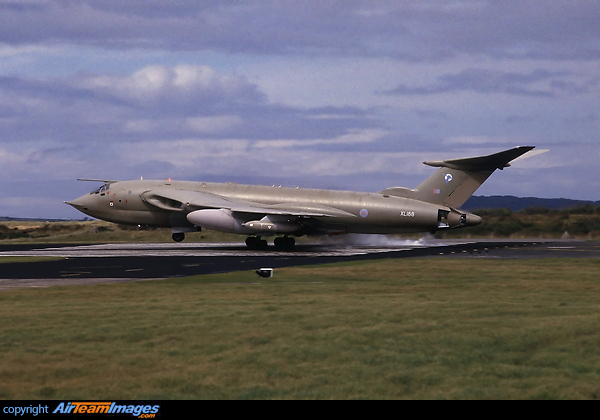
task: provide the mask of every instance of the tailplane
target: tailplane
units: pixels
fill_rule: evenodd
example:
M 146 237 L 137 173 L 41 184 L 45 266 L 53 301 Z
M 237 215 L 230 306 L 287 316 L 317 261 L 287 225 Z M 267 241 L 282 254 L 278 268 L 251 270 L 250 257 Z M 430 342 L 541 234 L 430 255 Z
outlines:
M 381 193 L 415 199 L 447 206 L 451 208 L 457 208 L 463 205 L 468 199 L 491 174 L 497 169 L 501 170 L 509 166 L 510 162 L 532 150 L 535 146 L 520 146 L 501 152 L 486 156 L 435 161 L 425 161 L 424 164 L 440 168 L 416 188 L 412 190 L 404 188 L 392 188 L 386 189 Z

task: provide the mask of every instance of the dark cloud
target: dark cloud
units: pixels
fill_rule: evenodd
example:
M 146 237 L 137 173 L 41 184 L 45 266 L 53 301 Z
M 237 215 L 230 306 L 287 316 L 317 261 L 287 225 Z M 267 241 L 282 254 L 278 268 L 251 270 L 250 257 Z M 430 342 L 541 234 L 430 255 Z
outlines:
M 600 24 L 600 3 L 591 1 L 548 2 L 544 0 L 523 1 L 519 0 L 454 2 L 427 0 L 417 2 L 391 1 L 382 2 L 325 0 L 277 1 L 248 0 L 241 2 L 204 1 L 118 1 L 90 0 L 82 2 L 50 0 L 42 2 L 0 2 L 0 41 L 13 45 L 37 43 L 46 44 L 66 43 L 83 44 L 120 49 L 136 48 L 197 51 L 208 50 L 236 53 L 273 55 L 364 56 L 382 56 L 411 60 L 437 60 L 462 54 L 477 54 L 496 58 L 595 59 L 600 58 Z
M 597 42 L 600 37 L 600 28 L 596 23 L 600 15 L 600 4 L 584 0 L 560 2 L 508 0 L 496 1 L 484 1 L 456 2 L 425 2 L 429 7 L 423 8 L 415 18 L 419 23 L 418 27 L 426 27 L 432 30 L 420 33 L 421 41 L 433 47 L 440 56 L 455 56 L 461 54 L 481 54 L 496 58 L 583 59 L 596 59 L 600 57 L 600 49 Z
M 185 137 L 267 139 L 292 139 L 336 137 L 354 129 L 374 127 L 375 123 L 370 118 L 368 112 L 355 107 L 333 107 L 298 108 L 268 102 L 265 95 L 243 77 L 221 74 L 206 66 L 151 66 L 126 76 L 78 75 L 70 77 L 39 80 L 16 77 L 0 77 L 0 114 L 6 116 L 0 120 L 0 128 L 5 134 L 4 142 L 15 142 L 36 139 L 48 139 L 73 145 L 104 143 L 108 137 L 114 142 L 176 139 Z
M 521 73 L 484 69 L 467 69 L 455 74 L 446 74 L 438 76 L 436 83 L 426 86 L 412 87 L 404 85 L 380 93 L 391 95 L 425 95 L 445 93 L 449 92 L 468 91 L 486 94 L 491 93 L 499 93 L 522 96 L 553 97 L 563 94 L 573 94 L 588 93 L 590 86 L 598 83 L 591 81 L 583 84 L 565 79 L 574 75 L 564 71 L 550 71 L 541 69 L 528 73 Z M 545 84 L 543 88 L 537 87 L 540 83 Z

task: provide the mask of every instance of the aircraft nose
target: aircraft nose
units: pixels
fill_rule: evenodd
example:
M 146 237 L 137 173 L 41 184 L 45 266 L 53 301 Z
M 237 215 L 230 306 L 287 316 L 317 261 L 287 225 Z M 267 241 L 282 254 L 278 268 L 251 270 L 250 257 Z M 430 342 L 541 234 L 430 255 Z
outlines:
M 69 205 L 70 205 L 80 211 L 87 211 L 91 203 L 91 200 L 89 199 L 89 195 L 84 195 L 74 200 L 64 202 Z

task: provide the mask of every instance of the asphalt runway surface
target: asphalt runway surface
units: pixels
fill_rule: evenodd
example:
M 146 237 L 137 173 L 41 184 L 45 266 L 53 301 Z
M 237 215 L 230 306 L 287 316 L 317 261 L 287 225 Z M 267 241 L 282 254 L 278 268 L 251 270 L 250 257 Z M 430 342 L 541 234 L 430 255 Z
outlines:
M 277 268 L 288 266 L 311 265 L 340 262 L 394 258 L 432 257 L 441 258 L 478 258 L 501 259 L 564 257 L 573 258 L 600 258 L 600 243 L 589 241 L 497 240 L 471 240 L 389 241 L 380 239 L 376 244 L 312 243 L 299 243 L 293 251 L 279 251 L 272 247 L 266 250 L 249 250 L 243 245 L 232 243 L 144 243 L 126 244 L 0 245 L 0 257 L 52 257 L 41 261 L 23 262 L 11 262 L 0 264 L 0 290 L 18 288 L 137 281 L 246 270 L 255 270 L 262 267 Z

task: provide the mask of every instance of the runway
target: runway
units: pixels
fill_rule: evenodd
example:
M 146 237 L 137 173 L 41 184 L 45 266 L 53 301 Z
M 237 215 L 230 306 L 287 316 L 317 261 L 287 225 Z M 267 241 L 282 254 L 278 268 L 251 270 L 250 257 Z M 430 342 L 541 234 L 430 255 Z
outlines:
M 376 244 L 354 243 L 299 243 L 293 251 L 279 251 L 272 247 L 266 250 L 256 251 L 236 243 L 160 243 L 57 245 L 0 245 L 0 262 L 6 257 L 48 257 L 29 262 L 6 262 L 0 265 L 0 290 L 17 288 L 136 281 L 245 270 L 252 270 L 262 267 L 280 268 L 285 266 L 314 265 L 336 262 L 394 258 L 432 257 L 510 259 L 559 257 L 600 258 L 600 243 L 583 241 L 503 240 L 469 240 L 459 241 L 430 239 L 418 241 L 395 241 L 381 240 Z

